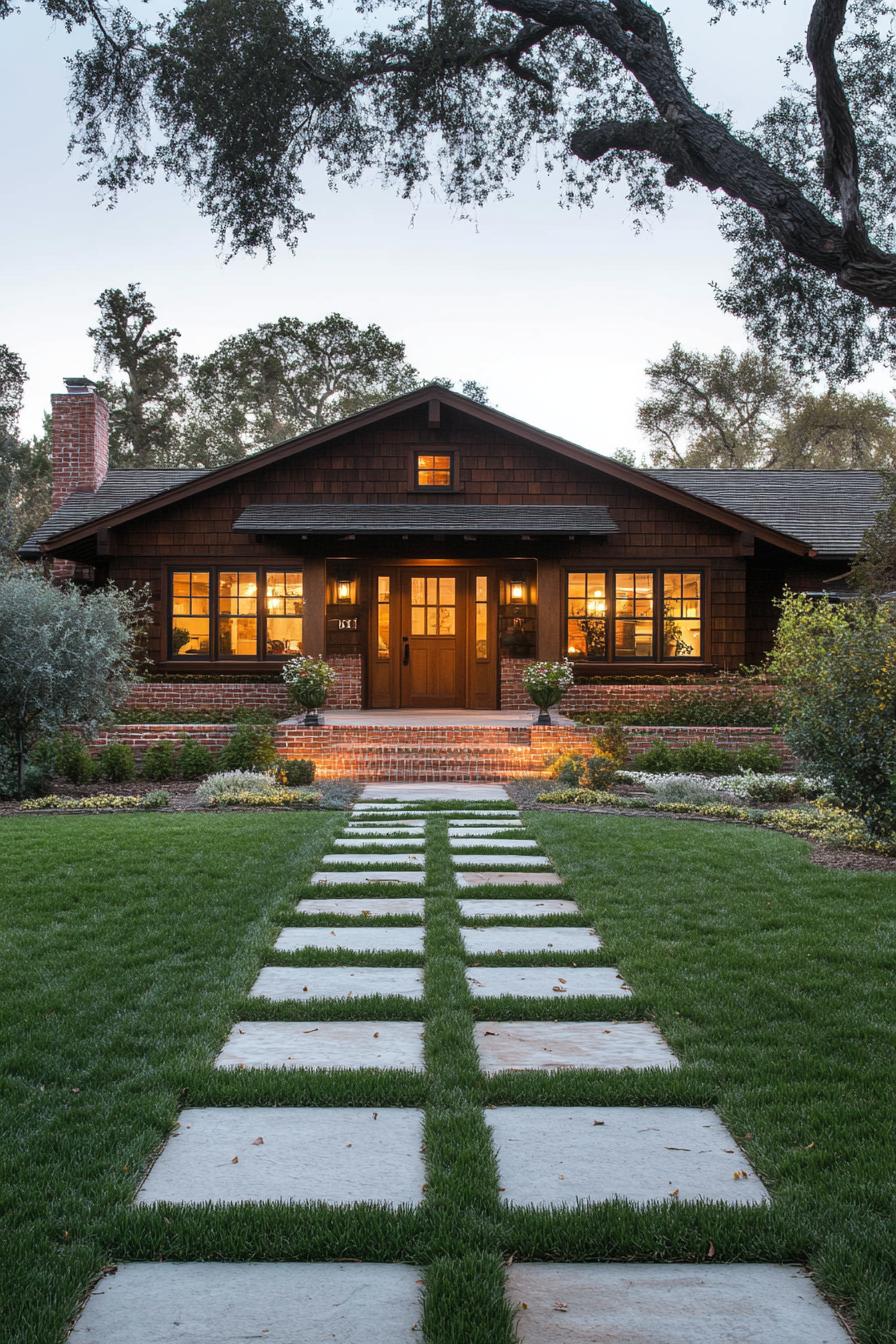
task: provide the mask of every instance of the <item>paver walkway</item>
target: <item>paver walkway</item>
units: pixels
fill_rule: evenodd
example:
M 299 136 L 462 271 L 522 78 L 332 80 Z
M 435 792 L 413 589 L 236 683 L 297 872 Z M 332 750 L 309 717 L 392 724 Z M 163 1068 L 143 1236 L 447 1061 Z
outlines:
M 538 1105 L 491 1105 L 480 1116 L 495 1153 L 499 1204 L 506 1209 L 582 1209 L 618 1198 L 631 1204 L 712 1200 L 720 1206 L 766 1206 L 771 1196 L 715 1111 L 686 1106 L 542 1104 L 577 1070 L 675 1070 L 679 1063 L 655 1025 L 612 1016 L 633 994 L 575 902 L 562 893 L 562 879 L 500 786 L 368 786 L 308 883 L 345 889 L 332 897 L 301 896 L 274 949 L 287 964 L 260 966 L 242 1021 L 235 1023 L 214 1064 L 223 1075 L 266 1070 L 270 1078 L 338 1072 L 372 1078 L 425 1079 L 425 1023 L 437 1021 L 443 1006 L 427 988 L 424 935 L 449 916 L 466 965 L 458 991 L 469 1007 L 470 1040 L 486 1079 L 518 1074 L 542 1079 Z M 185 1110 L 135 1197 L 141 1206 L 265 1204 L 365 1207 L 369 1218 L 418 1207 L 446 1183 L 437 1143 L 424 1145 L 424 1109 L 392 1103 L 380 1107 L 329 1105 L 208 1106 Z M 426 1343 L 426 1267 L 376 1263 L 288 1262 L 275 1263 L 134 1263 L 99 1282 L 74 1328 L 73 1344 L 217 1344 L 224 1339 L 263 1339 L 268 1344 Z M 505 1272 L 505 1294 L 518 1344 L 847 1344 L 848 1336 L 805 1274 L 789 1266 L 577 1263 L 510 1263 Z M 499 1319 L 495 1344 L 509 1344 L 506 1322 Z M 389 887 L 417 887 L 417 894 L 390 893 Z

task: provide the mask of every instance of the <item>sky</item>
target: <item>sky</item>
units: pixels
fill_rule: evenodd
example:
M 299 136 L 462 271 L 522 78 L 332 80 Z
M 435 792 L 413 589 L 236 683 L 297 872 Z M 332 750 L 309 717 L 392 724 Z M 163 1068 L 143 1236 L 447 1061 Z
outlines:
M 113 211 L 95 206 L 93 189 L 68 156 L 65 55 L 76 43 L 32 4 L 0 26 L 0 175 L 8 191 L 0 219 L 0 339 L 24 358 L 29 372 L 22 431 L 34 433 L 63 376 L 93 372 L 93 349 L 85 330 L 96 319 L 95 300 L 104 287 L 144 286 L 162 324 L 180 329 L 182 349 L 201 356 L 230 335 L 285 314 L 310 321 L 337 310 L 361 324 L 375 322 L 407 346 L 407 356 L 425 375 L 478 380 L 498 408 L 600 452 L 645 448 L 636 425 L 637 401 L 646 394 L 645 363 L 663 355 L 674 341 L 708 351 L 747 344 L 741 325 L 716 309 L 709 282 L 726 280 L 731 253 L 715 229 L 716 211 L 705 194 L 679 193 L 672 215 L 636 234 L 621 197 L 602 197 L 585 213 L 560 209 L 550 180 L 542 189 L 528 176 L 509 200 L 488 205 L 470 223 L 427 194 L 414 208 L 374 180 L 335 194 L 311 174 L 307 200 L 317 217 L 295 252 L 223 262 L 205 222 L 175 183 L 159 182 L 123 199 Z M 685 43 L 686 63 L 697 70 L 697 93 L 709 107 L 729 107 L 738 125 L 749 126 L 774 98 L 780 77 L 777 58 L 802 33 L 810 3 L 774 0 L 766 16 L 749 11 L 710 27 L 705 0 L 669 0 L 669 17 Z

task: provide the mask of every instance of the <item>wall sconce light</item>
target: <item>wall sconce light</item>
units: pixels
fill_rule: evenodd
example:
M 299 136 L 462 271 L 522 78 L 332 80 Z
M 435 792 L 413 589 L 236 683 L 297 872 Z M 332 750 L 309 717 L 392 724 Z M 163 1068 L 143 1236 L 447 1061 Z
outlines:
M 336 579 L 335 584 L 335 600 L 338 605 L 353 605 L 355 598 L 355 580 L 350 578 L 341 577 Z
M 506 602 L 515 605 L 526 605 L 528 602 L 528 585 L 525 578 L 516 577 L 505 581 Z

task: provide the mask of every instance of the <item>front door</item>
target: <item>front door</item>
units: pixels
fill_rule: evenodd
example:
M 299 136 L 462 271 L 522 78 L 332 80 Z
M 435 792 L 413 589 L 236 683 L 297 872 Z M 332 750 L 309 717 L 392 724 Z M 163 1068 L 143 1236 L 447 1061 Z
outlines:
M 400 669 L 401 707 L 431 708 L 460 707 L 466 704 L 465 660 L 467 595 L 467 576 L 464 570 L 455 571 L 423 567 L 402 572 Z

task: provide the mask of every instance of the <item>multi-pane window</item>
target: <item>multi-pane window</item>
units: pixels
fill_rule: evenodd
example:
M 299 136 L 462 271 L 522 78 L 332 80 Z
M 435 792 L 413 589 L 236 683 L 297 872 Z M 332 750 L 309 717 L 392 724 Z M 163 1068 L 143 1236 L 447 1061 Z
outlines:
M 453 576 L 415 576 L 411 576 L 411 634 L 415 636 L 426 635 L 453 636 L 456 632 L 456 582 Z
M 210 571 L 179 570 L 172 574 L 170 641 L 171 654 L 176 657 L 185 656 L 209 657 L 211 620 Z
M 696 571 L 621 570 L 612 572 L 573 571 L 567 574 L 566 611 L 566 655 L 575 660 L 624 662 L 642 660 L 702 659 L 704 649 L 702 575 Z
M 474 591 L 475 599 L 475 654 L 477 661 L 488 661 L 489 656 L 488 619 L 488 577 L 484 575 L 475 576 L 475 587 Z
M 699 658 L 702 653 L 702 605 L 701 574 L 697 572 L 666 572 L 663 576 L 663 657 L 668 658 Z
M 415 458 L 415 477 L 417 487 L 421 489 L 445 490 L 453 487 L 453 462 L 451 454 L 440 454 L 418 453 Z
M 648 572 L 616 572 L 615 580 L 615 654 L 618 659 L 648 659 L 654 657 L 654 573 Z
M 569 657 L 603 660 L 607 658 L 608 613 L 607 594 L 607 575 L 603 572 L 576 572 L 568 574 L 567 604 L 567 652 Z
M 265 653 L 273 657 L 288 657 L 302 652 L 303 628 L 303 571 L 267 570 L 265 581 Z
M 218 574 L 218 651 L 220 657 L 256 657 L 258 649 L 257 630 L 258 602 L 258 577 L 256 571 L 221 570 Z
M 379 575 L 377 579 L 376 629 L 377 643 L 377 658 L 381 661 L 388 661 L 391 653 L 391 583 L 389 575 Z

